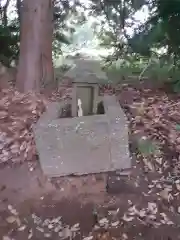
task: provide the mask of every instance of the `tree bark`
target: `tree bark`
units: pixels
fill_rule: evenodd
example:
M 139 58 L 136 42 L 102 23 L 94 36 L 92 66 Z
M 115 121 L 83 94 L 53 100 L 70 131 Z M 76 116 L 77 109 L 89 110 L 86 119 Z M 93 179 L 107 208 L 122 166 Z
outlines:
M 20 25 L 21 19 L 21 17 L 22 13 L 21 15 L 22 10 L 21 12 L 22 6 L 22 1 L 20 0 L 16 0 L 16 4 L 18 19 Z
M 52 46 L 53 24 L 53 9 L 52 0 L 23 0 L 21 25 L 20 48 L 20 53 L 18 66 L 17 81 L 16 79 L 18 89 L 22 92 L 35 91 L 40 91 L 42 84 L 46 84 L 53 80 L 53 74 L 52 51 Z
M 44 86 L 46 86 L 52 83 L 52 81 L 54 78 L 54 72 L 52 58 L 52 51 L 53 33 L 54 26 L 53 15 L 53 0 L 46 0 L 46 5 L 44 2 L 44 7 L 45 9 L 43 10 L 45 22 L 44 24 L 43 31 L 42 35 L 44 40 L 42 44 L 42 66 L 44 71 L 43 74 L 42 83 L 40 83 Z

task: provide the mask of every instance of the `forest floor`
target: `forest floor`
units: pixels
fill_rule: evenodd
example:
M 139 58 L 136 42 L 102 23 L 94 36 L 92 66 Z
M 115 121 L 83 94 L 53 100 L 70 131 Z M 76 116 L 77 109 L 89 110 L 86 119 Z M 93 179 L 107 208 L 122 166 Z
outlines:
M 36 122 L 48 100 L 45 96 L 19 94 L 11 90 L 1 92 L 0 97 L 0 189 L 0 239 L 7 240 L 19 240 L 30 239 L 34 240 L 49 239 L 111 240 L 115 239 L 124 240 L 128 239 L 147 240 L 180 240 L 180 166 L 179 162 L 180 140 L 180 106 L 179 97 L 159 89 L 155 89 L 145 84 L 134 85 L 121 85 L 116 87 L 116 94 L 129 119 L 129 128 L 130 148 L 132 159 L 132 173 L 126 184 L 116 193 L 112 194 L 106 193 L 106 174 L 100 174 L 77 177 L 68 177 L 52 179 L 47 179 L 41 171 L 35 149 L 32 130 L 32 124 Z M 59 91 L 51 95 L 50 100 L 71 96 L 71 86 L 64 85 Z M 111 93 L 111 89 L 105 87 L 102 92 L 107 91 Z

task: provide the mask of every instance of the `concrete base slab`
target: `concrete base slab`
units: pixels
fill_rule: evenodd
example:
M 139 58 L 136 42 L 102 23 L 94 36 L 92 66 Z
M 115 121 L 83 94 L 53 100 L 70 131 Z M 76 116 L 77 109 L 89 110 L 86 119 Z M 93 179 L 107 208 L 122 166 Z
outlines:
M 128 129 L 125 115 L 121 110 L 119 104 L 117 104 L 115 96 L 105 96 L 103 99 L 105 110 L 105 114 L 99 115 L 87 116 L 71 118 L 64 118 L 47 121 L 48 114 L 46 112 L 46 122 L 41 120 L 34 129 L 37 148 L 39 154 L 41 166 L 45 174 L 51 177 L 55 177 L 69 175 L 81 175 L 95 173 L 106 172 L 118 170 L 126 170 L 131 168 L 131 163 L 129 155 L 128 133 Z M 50 107 L 52 115 L 52 108 Z

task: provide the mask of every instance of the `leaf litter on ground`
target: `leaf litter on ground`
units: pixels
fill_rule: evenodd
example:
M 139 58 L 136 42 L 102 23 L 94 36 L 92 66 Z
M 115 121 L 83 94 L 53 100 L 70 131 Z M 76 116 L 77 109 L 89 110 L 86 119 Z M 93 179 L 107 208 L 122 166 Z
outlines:
M 71 95 L 71 88 L 63 86 L 59 88 L 59 90 L 55 92 L 52 92 L 50 96 L 43 94 L 28 93 L 26 94 L 19 93 L 16 89 L 5 89 L 0 92 L 0 163 L 10 163 L 8 162 L 18 163 L 28 161 L 36 160 L 36 156 L 37 154 L 34 139 L 32 128 L 33 124 L 37 122 L 42 113 L 44 112 L 49 101 L 61 100 L 65 98 L 69 98 Z
M 140 155 L 138 157 L 143 158 L 142 163 L 146 165 L 148 174 L 152 172 L 158 172 L 160 175 L 159 179 L 153 180 L 149 184 L 147 197 L 153 193 L 152 189 L 156 189 L 157 196 L 166 201 L 169 205 L 173 204 L 173 201 L 178 200 L 180 189 L 180 183 L 178 177 L 180 177 L 180 169 L 179 158 L 175 154 L 173 160 L 166 157 L 166 151 L 178 153 L 180 150 L 180 133 L 179 129 L 180 117 L 180 104 L 177 103 L 177 99 L 171 99 L 167 94 L 163 93 L 155 94 L 150 90 L 142 92 L 135 88 L 136 95 L 139 95 L 139 99 L 133 103 L 129 104 L 127 115 L 129 115 L 129 125 L 132 132 L 143 132 L 143 138 L 150 140 L 150 145 L 148 145 L 139 148 Z M 2 93 L 0 100 L 0 127 L 1 131 L 0 138 L 0 152 L 1 162 L 21 162 L 33 159 L 36 154 L 36 150 L 32 130 L 32 126 L 38 119 L 44 110 L 48 99 L 41 95 L 27 94 L 21 94 L 16 91 L 7 90 Z M 107 217 L 100 220 L 101 226 L 106 228 L 118 226 L 122 220 L 128 224 L 136 220 L 143 224 L 147 225 L 151 224 L 155 227 L 162 225 L 174 225 L 173 221 L 164 212 L 160 211 L 156 203 L 148 200 L 146 207 L 138 207 L 131 203 L 131 206 L 121 219 L 111 222 Z M 72 237 L 73 233 L 80 230 L 78 224 L 72 227 L 63 225 L 60 219 L 56 220 L 59 226 L 56 225 L 49 220 L 45 222 L 38 217 L 34 216 L 34 223 L 39 228 L 47 228 L 50 232 L 44 232 L 44 238 L 53 231 L 59 234 L 60 240 L 67 236 Z M 59 99 L 66 97 L 71 97 L 71 90 L 65 88 L 59 92 Z M 14 216 L 10 216 L 7 222 L 12 223 L 16 221 L 16 212 L 13 208 L 9 208 L 10 212 Z M 33 230 L 29 231 L 28 239 L 33 239 Z M 56 92 L 51 96 L 51 100 L 57 99 Z M 170 183 L 171 187 L 166 186 L 167 179 Z M 176 208 L 178 213 L 180 208 L 178 203 Z M 127 239 L 127 236 L 124 232 L 123 239 Z M 94 239 L 90 236 L 83 239 Z M 23 230 L 24 225 L 18 227 Z M 112 93 L 109 89 L 105 92 Z M 138 182 L 138 187 L 142 186 Z

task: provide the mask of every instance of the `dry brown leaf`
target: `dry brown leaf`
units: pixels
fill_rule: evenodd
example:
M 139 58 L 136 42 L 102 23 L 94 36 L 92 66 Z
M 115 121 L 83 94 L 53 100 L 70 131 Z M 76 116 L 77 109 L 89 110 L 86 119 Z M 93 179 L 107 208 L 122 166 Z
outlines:
M 162 165 L 163 159 L 162 157 L 157 157 L 156 156 L 155 161 L 161 165 Z
M 170 200 L 172 195 L 170 193 L 171 190 L 167 188 L 166 188 L 160 192 L 159 195 L 164 199 L 168 201 Z
M 148 209 L 152 214 L 156 214 L 158 212 L 157 205 L 157 204 L 152 202 L 148 202 Z
M 11 240 L 11 238 L 7 236 L 3 236 L 2 240 Z
M 128 209 L 128 215 L 133 216 L 139 214 L 139 209 L 138 211 L 135 205 L 134 205 Z
M 9 223 L 13 223 L 18 219 L 14 216 L 10 216 L 6 218 L 6 221 Z
M 48 226 L 49 229 L 52 229 L 53 227 L 52 223 L 51 225 L 50 223 Z
M 65 227 L 65 229 L 64 227 L 60 233 L 59 231 L 59 235 L 58 233 L 59 237 L 66 239 L 66 238 L 70 238 L 71 240 L 72 236 L 72 233 L 69 228 L 70 227 Z
M 151 214 L 149 216 L 148 214 L 148 219 L 153 220 L 153 221 L 156 220 L 156 216 Z
M 180 205 L 177 210 L 178 213 L 180 213 Z
M 118 221 L 114 222 L 112 222 L 111 225 L 113 227 L 117 227 L 118 226 L 120 222 Z
M 122 240 L 127 240 L 128 239 L 128 235 L 125 233 L 123 233 L 122 236 Z
M 163 217 L 163 220 L 159 220 L 164 224 L 171 225 L 175 224 L 170 220 L 169 219 L 165 213 L 160 213 L 161 217 Z
M 154 172 L 154 170 L 155 170 L 153 165 L 148 159 L 143 157 L 144 158 L 142 158 L 145 165 L 150 171 Z
M 179 192 L 180 190 L 180 183 L 176 183 L 176 187 Z
M 93 236 L 91 236 L 83 238 L 83 240 L 92 240 L 93 238 Z
M 33 230 L 31 228 L 28 235 L 28 239 L 31 239 L 33 236 Z
M 125 213 L 124 216 L 122 218 L 124 221 L 129 222 L 133 221 L 134 219 L 134 217 L 127 216 Z
M 22 225 L 22 226 L 18 228 L 18 231 L 23 231 L 28 227 L 26 225 Z
M 71 227 L 71 231 L 74 231 L 75 232 L 80 230 L 80 226 L 79 223 L 77 223 Z
M 42 232 L 43 234 L 44 230 L 42 227 L 36 226 L 36 229 L 41 232 Z
M 14 209 L 12 205 L 8 205 L 8 209 L 13 215 L 17 216 L 18 214 L 17 210 L 15 208 Z
M 146 211 L 144 210 L 140 210 L 139 213 L 140 218 L 141 217 L 145 217 L 146 215 Z
M 107 218 L 103 218 L 99 220 L 99 225 L 102 226 L 103 226 L 109 223 L 109 220 Z

